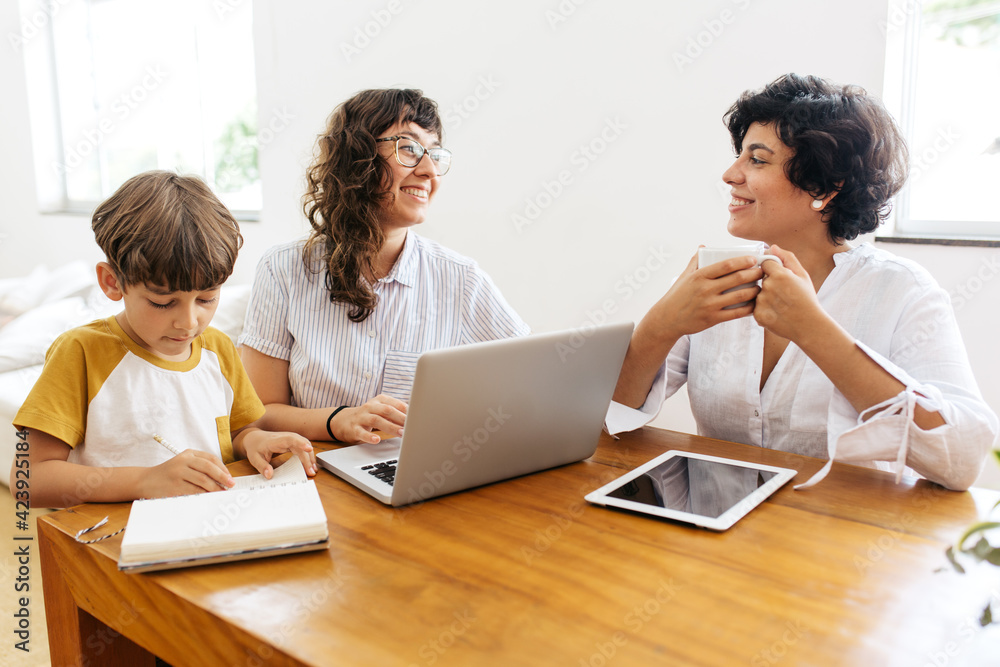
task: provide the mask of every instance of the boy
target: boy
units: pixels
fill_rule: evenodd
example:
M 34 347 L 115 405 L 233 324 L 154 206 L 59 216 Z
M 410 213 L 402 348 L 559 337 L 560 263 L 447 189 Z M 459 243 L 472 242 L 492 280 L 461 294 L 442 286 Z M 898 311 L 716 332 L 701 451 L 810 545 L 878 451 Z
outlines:
M 63 333 L 50 347 L 41 376 L 15 417 L 14 426 L 28 435 L 32 506 L 61 507 L 86 502 L 110 502 L 220 490 L 234 483 L 224 463 L 245 457 L 269 478 L 273 472 L 269 462 L 274 454 L 292 450 L 310 475 L 316 472 L 310 441 L 294 433 L 268 433 L 251 425 L 266 412 L 247 378 L 233 343 L 225 334 L 208 326 L 218 306 L 221 285 L 231 274 L 242 239 L 236 220 L 200 179 L 155 170 L 133 177 L 94 212 L 92 226 L 98 243 L 108 260 L 97 265 L 98 284 L 110 299 L 124 302 L 122 313 Z

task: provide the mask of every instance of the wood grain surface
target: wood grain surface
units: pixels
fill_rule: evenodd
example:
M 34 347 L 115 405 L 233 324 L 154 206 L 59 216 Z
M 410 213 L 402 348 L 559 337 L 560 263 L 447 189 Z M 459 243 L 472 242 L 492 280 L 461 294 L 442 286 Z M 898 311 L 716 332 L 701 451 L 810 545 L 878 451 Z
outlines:
M 120 536 L 87 546 L 74 543 L 73 534 L 107 515 L 111 532 L 126 523 L 130 504 L 85 505 L 47 515 L 38 521 L 52 664 L 144 664 L 149 651 L 178 667 L 185 665 L 617 665 L 934 664 L 935 656 L 953 657 L 977 640 L 972 625 L 988 599 L 1000 600 L 1000 576 L 986 567 L 960 576 L 947 569 L 943 549 L 999 498 L 996 492 L 954 493 L 920 479 L 896 484 L 887 473 L 838 464 L 822 484 L 802 492 L 791 489 L 821 467 L 819 460 L 646 427 L 615 441 L 603 434 L 596 454 L 586 461 L 401 508 L 388 508 L 323 470 L 316 476 L 332 536 L 328 551 L 146 574 L 121 574 L 116 568 Z M 582 496 L 668 449 L 680 449 L 794 468 L 798 477 L 726 532 L 718 533 L 587 504 Z M 232 464 L 235 474 L 251 472 L 248 463 Z

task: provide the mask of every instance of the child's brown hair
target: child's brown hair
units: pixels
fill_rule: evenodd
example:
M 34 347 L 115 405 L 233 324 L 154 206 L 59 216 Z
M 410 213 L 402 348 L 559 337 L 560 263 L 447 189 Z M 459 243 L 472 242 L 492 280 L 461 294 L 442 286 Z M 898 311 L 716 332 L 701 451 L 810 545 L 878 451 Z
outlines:
M 220 286 L 232 273 L 238 252 L 243 242 L 238 223 L 229 211 L 199 177 L 183 176 L 167 171 L 147 171 L 131 178 L 95 210 L 91 221 L 96 240 L 103 251 L 117 278 L 126 286 L 141 284 L 164 287 L 172 291 L 202 291 Z

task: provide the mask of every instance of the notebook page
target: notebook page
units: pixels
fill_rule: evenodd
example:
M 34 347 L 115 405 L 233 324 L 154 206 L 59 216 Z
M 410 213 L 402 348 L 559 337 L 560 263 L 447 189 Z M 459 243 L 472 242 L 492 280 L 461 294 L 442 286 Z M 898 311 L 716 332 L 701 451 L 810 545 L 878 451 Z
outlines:
M 272 477 L 269 481 L 261 474 L 234 477 L 235 485 L 228 490 L 245 490 L 305 481 L 307 477 L 301 462 L 297 457 L 293 456 L 283 464 L 274 469 Z

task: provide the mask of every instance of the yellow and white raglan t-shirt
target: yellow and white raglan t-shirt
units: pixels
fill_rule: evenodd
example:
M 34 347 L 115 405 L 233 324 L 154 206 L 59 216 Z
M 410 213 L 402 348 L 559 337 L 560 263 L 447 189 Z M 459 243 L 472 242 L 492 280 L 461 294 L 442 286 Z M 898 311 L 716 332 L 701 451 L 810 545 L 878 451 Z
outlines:
M 140 347 L 123 331 L 114 316 L 63 333 L 49 348 L 41 376 L 13 420 L 16 428 L 37 429 L 61 440 L 73 448 L 67 461 L 95 467 L 154 466 L 169 460 L 174 454 L 154 440 L 154 434 L 166 439 L 176 450 L 196 449 L 221 457 L 226 464 L 234 460 L 231 433 L 262 417 L 265 409 L 252 387 L 233 344 L 226 334 L 210 327 L 192 342 L 191 357 L 182 363 L 163 360 Z

